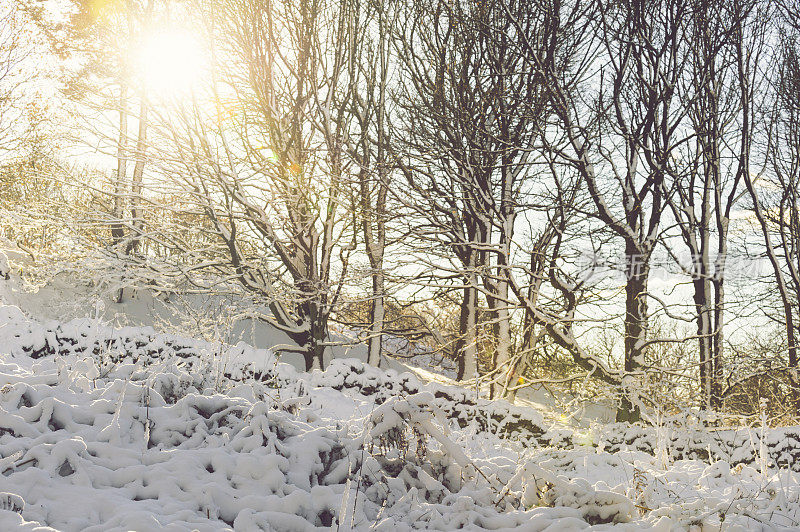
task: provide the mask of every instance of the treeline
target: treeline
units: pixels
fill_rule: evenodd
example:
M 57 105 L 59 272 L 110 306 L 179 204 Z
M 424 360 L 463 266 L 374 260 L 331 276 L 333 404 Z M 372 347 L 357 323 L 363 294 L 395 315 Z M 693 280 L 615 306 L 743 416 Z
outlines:
M 74 207 L 76 234 L 125 269 L 125 282 L 172 290 L 179 282 L 195 291 L 237 287 L 270 309 L 263 319 L 290 336 L 310 367 L 319 367 L 335 339 L 330 328 L 353 330 L 368 347 L 370 363 L 380 365 L 389 338 L 406 337 L 457 362 L 459 379 L 489 383 L 493 396 L 512 395 L 522 386 L 538 382 L 599 382 L 619 393 L 618 420 L 639 420 L 642 406 L 657 396 L 714 410 L 758 411 L 758 397 L 769 394 L 774 408 L 794 416 L 800 407 L 797 343 L 800 302 L 800 4 L 794 1 L 418 0 L 128 0 L 107 4 L 78 1 L 66 20 L 54 24 L 35 2 L 17 3 L 45 34 L 52 49 L 75 66 L 62 77 L 66 96 L 79 111 L 78 138 L 114 160 L 109 172 L 59 168 L 60 181 L 74 186 L 92 199 Z M 170 98 L 153 93 L 129 60 L 150 30 L 172 25 L 190 28 L 209 62 L 191 92 Z M 5 166 L 5 182 L 24 183 L 18 164 Z

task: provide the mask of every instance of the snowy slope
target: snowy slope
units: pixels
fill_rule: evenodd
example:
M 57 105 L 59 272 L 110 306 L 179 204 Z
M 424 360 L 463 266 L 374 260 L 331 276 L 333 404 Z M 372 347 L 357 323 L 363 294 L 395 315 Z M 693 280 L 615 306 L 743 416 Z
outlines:
M 38 321 L 0 300 L 0 530 L 392 530 L 690 530 L 796 529 L 800 516 L 800 432 L 796 429 L 707 431 L 699 427 L 669 426 L 650 428 L 608 424 L 581 431 L 550 423 L 534 409 L 477 399 L 474 391 L 435 382 L 425 383 L 412 374 L 377 370 L 356 359 L 336 359 L 325 372 L 305 373 L 277 360 L 272 350 L 159 333 L 148 327 L 110 327 L 102 318 Z M 0 299 L 8 300 L 8 283 L 0 280 Z
M 152 327 L 156 330 L 178 332 L 194 337 L 234 344 L 241 342 L 254 346 L 276 350 L 282 347 L 297 348 L 296 344 L 284 333 L 262 320 L 252 318 L 253 314 L 269 315 L 268 307 L 259 308 L 236 293 L 227 294 L 219 287 L 220 293 L 167 293 L 155 291 L 145 286 L 134 287 L 120 280 L 118 270 L 104 263 L 102 256 L 95 257 L 87 264 L 67 262 L 52 269 L 39 286 L 23 286 L 19 274 L 22 270 L 43 268 L 32 261 L 30 256 L 14 247 L 0 237 L 0 273 L 4 268 L 12 271 L 11 279 L 0 287 L 0 295 L 6 303 L 17 306 L 27 314 L 45 320 L 70 320 L 78 318 L 94 318 L 120 326 Z M 332 340 L 343 344 L 332 346 L 330 355 L 335 358 L 358 358 L 366 361 L 366 347 L 362 344 L 353 344 L 352 336 L 334 335 Z M 304 369 L 303 355 L 291 352 L 283 352 L 282 361 Z M 122 303 L 116 301 L 119 285 L 125 287 Z M 112 273 L 112 277 L 105 279 L 103 273 Z
M 673 459 L 669 449 L 646 448 L 653 434 L 613 428 L 588 435 L 546 426 L 538 413 L 505 404 L 474 401 L 467 390 L 419 382 L 413 375 L 378 371 L 355 360 L 337 361 L 326 372 L 302 373 L 271 358 L 269 352 L 243 346 L 217 346 L 137 328 L 113 329 L 88 320 L 40 325 L 12 307 L 2 307 L 0 386 L 0 482 L 1 530 L 49 526 L 59 530 L 344 530 L 481 529 L 504 530 L 660 529 L 677 531 L 701 523 L 709 530 L 719 527 L 723 515 L 725 529 L 794 526 L 798 518 L 798 473 L 758 462 L 758 453 L 711 464 L 701 459 Z M 672 445 L 670 437 L 661 437 L 662 447 Z

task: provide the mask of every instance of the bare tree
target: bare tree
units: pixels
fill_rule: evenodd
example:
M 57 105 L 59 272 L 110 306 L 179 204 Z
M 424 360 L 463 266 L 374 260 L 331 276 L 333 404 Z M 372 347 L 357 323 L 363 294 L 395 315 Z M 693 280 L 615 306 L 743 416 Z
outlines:
M 598 2 L 592 14 L 598 21 L 592 28 L 596 45 L 594 60 L 589 66 L 600 69 L 586 79 L 597 88 L 590 91 L 585 84 L 568 85 L 559 73 L 545 69 L 552 94 L 552 103 L 566 147 L 553 146 L 577 171 L 589 194 L 593 208 L 588 214 L 602 222 L 621 242 L 625 260 L 624 370 L 627 375 L 641 374 L 647 367 L 647 347 L 654 340 L 648 336 L 648 285 L 651 257 L 660 237 L 664 200 L 663 185 L 674 150 L 684 141 L 677 129 L 685 117 L 677 103 L 677 89 L 686 58 L 686 25 L 691 18 L 691 4 L 686 2 L 636 1 L 610 3 Z M 638 384 L 626 378 L 626 389 L 616 418 L 621 421 L 634 421 L 640 417 L 639 408 L 631 402 Z M 525 40 L 530 61 L 539 68 L 544 68 L 531 40 Z
M 394 40 L 403 73 L 400 95 L 401 117 L 407 127 L 397 149 L 410 194 L 406 202 L 419 222 L 415 237 L 427 239 L 456 263 L 445 274 L 461 280 L 463 293 L 460 322 L 462 337 L 459 343 L 460 377 L 473 378 L 477 370 L 479 295 L 484 295 L 488 307 L 493 349 L 491 368 L 502 366 L 509 371 L 507 378 L 513 380 L 512 351 L 512 300 L 509 283 L 515 224 L 532 177 L 535 140 L 546 112 L 547 93 L 539 71 L 523 69 L 522 58 L 514 53 L 514 42 L 520 30 L 547 42 L 558 22 L 547 2 L 446 2 L 435 0 L 407 5 Z
M 374 1 L 353 1 L 344 3 L 350 7 L 346 22 L 355 36 L 346 50 L 348 91 L 341 91 L 339 100 L 349 100 L 350 104 L 346 106 L 339 105 L 335 119 L 347 127 L 343 141 L 349 158 L 354 162 L 356 204 L 351 207 L 360 222 L 364 248 L 369 264 L 371 287 L 368 322 L 366 326 L 369 364 L 383 366 L 383 336 L 385 328 L 387 288 L 386 284 L 385 257 L 388 241 L 387 224 L 396 215 L 390 214 L 390 191 L 394 166 L 390 156 L 391 123 L 390 118 L 392 112 L 390 95 L 392 51 L 388 31 L 398 13 L 385 3 Z
M 92 214 L 110 230 L 111 238 L 106 250 L 124 262 L 128 256 L 138 254 L 143 230 L 142 183 L 145 175 L 149 104 L 146 83 L 134 67 L 134 55 L 154 21 L 156 14 L 160 16 L 170 2 L 153 0 L 129 0 L 107 5 L 81 0 L 73 0 L 74 10 L 67 24 L 39 17 L 37 21 L 48 37 L 52 48 L 64 58 L 71 57 L 77 68 L 68 69 L 65 81 L 67 97 L 77 104 L 85 121 L 74 141 L 86 145 L 117 160 L 110 179 L 110 190 L 102 190 L 109 200 L 104 211 Z M 106 189 L 96 183 L 86 183 L 87 188 Z M 123 286 L 116 295 L 119 302 L 123 297 Z M 131 134 L 131 121 L 135 127 L 136 134 Z M 131 110 L 138 102 L 138 111 Z
M 800 376 L 798 372 L 798 303 L 800 299 L 800 178 L 800 48 L 798 44 L 800 10 L 796 2 L 785 2 L 780 4 L 788 23 L 780 34 L 781 44 L 775 64 L 774 103 L 768 115 L 767 171 L 756 177 L 746 172 L 744 180 L 752 202 L 753 211 L 760 227 L 767 257 L 773 269 L 774 281 L 782 307 L 782 320 L 785 332 L 788 363 L 788 381 L 793 413 L 800 412 Z M 740 46 L 737 50 L 738 82 L 742 105 L 749 106 L 751 121 L 756 112 L 754 100 L 758 94 L 755 79 L 760 75 L 759 64 L 748 47 Z M 743 141 L 742 158 L 749 163 L 751 144 Z M 767 184 L 761 187 L 759 181 Z
M 752 18 L 766 17 L 756 2 L 725 2 L 711 3 L 698 2 L 691 14 L 691 22 L 686 31 L 690 40 L 689 62 L 682 88 L 682 100 L 687 109 L 687 124 L 695 136 L 684 145 L 679 164 L 669 166 L 670 180 L 663 183 L 667 190 L 665 197 L 684 243 L 689 251 L 690 264 L 681 266 L 692 278 L 699 356 L 699 372 L 704 408 L 720 409 L 722 404 L 723 354 L 724 349 L 725 269 L 728 256 L 728 238 L 732 212 L 741 196 L 742 177 L 748 170 L 740 156 L 740 139 L 753 136 L 753 122 L 742 118 L 750 110 L 743 108 L 736 81 L 738 75 L 736 51 L 742 39 L 747 39 L 748 48 L 756 55 L 763 49 L 763 31 L 746 37 L 740 29 Z
M 35 31 L 34 22 L 22 3 L 9 2 L 0 7 L 0 164 L 7 164 L 13 159 L 16 153 L 25 152 L 25 143 L 34 136 L 42 121 L 41 108 L 37 105 L 36 86 L 47 73 L 46 67 L 40 70 L 44 73 L 38 80 L 34 80 L 35 59 L 45 48 Z
M 321 367 L 332 343 L 328 325 L 348 275 L 349 257 L 355 247 L 355 228 L 348 193 L 353 165 L 348 155 L 350 121 L 341 117 L 352 108 L 352 64 L 347 57 L 357 29 L 351 4 L 335 2 L 287 2 L 231 0 L 215 4 L 202 14 L 213 46 L 213 80 L 208 94 L 200 94 L 177 110 L 179 119 L 173 114 L 158 122 L 159 139 L 153 142 L 154 160 L 169 177 L 163 184 L 164 190 L 181 190 L 194 213 L 202 216 L 208 225 L 204 230 L 217 242 L 205 252 L 210 261 L 197 263 L 183 243 L 165 237 L 180 256 L 192 263 L 191 270 L 215 271 L 236 282 L 267 305 L 271 313 L 260 317 L 288 336 L 296 345 L 282 349 L 302 353 L 307 369 Z M 201 98 L 209 98 L 211 106 L 200 104 Z

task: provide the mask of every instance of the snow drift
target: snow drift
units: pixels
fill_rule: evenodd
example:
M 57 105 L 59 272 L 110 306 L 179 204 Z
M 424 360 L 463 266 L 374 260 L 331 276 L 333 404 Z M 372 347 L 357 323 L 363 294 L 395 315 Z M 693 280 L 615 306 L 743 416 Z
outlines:
M 562 427 L 548 427 L 536 411 L 476 398 L 472 390 L 421 382 L 410 374 L 376 370 L 356 360 L 335 360 L 325 372 L 302 373 L 281 362 L 268 350 L 201 342 L 140 328 L 113 329 L 93 320 L 39 323 L 28 319 L 14 307 L 0 308 L 0 528 L 30 530 L 265 530 L 478 530 L 689 529 L 692 525 L 794 527 L 800 517 L 796 429 L 707 432 L 676 427 L 597 426 L 590 434 L 575 434 Z

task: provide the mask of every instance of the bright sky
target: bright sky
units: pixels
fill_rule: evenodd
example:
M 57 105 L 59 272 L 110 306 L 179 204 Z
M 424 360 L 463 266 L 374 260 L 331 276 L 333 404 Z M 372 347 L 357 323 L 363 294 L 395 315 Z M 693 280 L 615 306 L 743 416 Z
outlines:
M 201 41 L 187 30 L 179 28 L 161 28 L 146 34 L 139 49 L 133 51 L 134 59 L 133 63 L 138 75 L 142 76 L 148 95 L 152 99 L 163 99 L 184 98 L 190 95 L 194 87 L 203 80 L 209 67 L 209 60 Z

